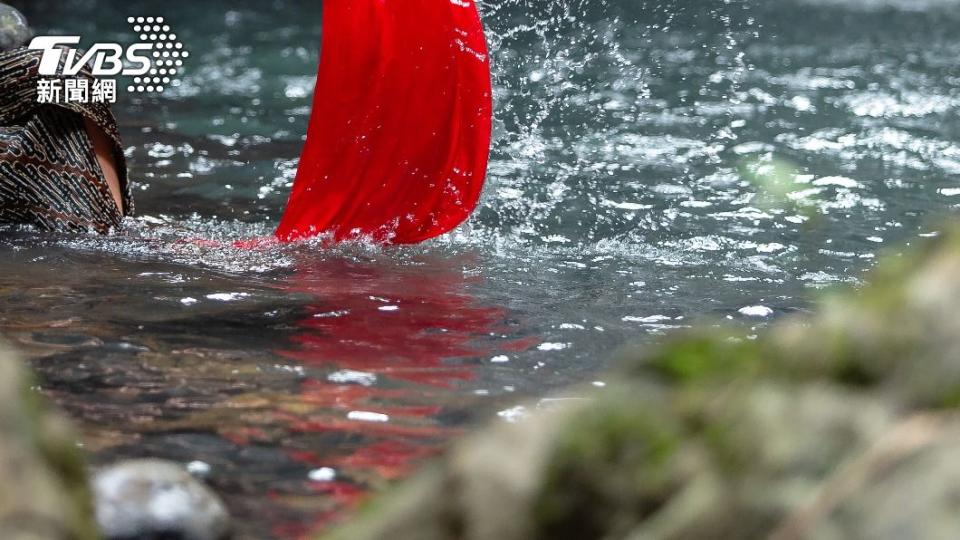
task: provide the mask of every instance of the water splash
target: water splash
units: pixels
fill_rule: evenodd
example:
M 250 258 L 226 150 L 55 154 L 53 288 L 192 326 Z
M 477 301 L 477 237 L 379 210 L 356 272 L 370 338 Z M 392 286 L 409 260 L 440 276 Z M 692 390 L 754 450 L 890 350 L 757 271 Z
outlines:
M 488 191 L 470 234 L 484 236 L 487 242 L 505 238 L 524 244 L 588 246 L 622 237 L 639 228 L 668 226 L 661 209 L 648 204 L 656 190 L 672 189 L 656 180 L 665 174 L 687 175 L 704 165 L 718 162 L 727 141 L 736 140 L 737 114 L 741 98 L 737 91 L 749 69 L 744 52 L 744 41 L 756 36 L 744 2 L 641 2 L 628 6 L 622 3 L 575 0 L 552 2 L 516 0 L 482 3 L 494 53 L 498 126 Z M 685 33 L 683 29 L 702 18 L 711 32 Z M 709 122 L 709 130 L 697 129 L 697 139 L 688 138 L 691 123 Z
M 844 2 L 837 0 L 484 0 L 482 5 L 494 56 L 498 123 L 489 185 L 481 207 L 468 226 L 426 245 L 397 249 L 360 244 L 235 247 L 234 242 L 269 235 L 282 209 L 303 140 L 319 41 L 319 4 L 280 0 L 234 0 L 228 13 L 210 3 L 185 4 L 171 19 L 195 53 L 181 88 L 158 99 L 133 98 L 118 107 L 141 216 L 118 236 L 65 238 L 15 231 L 0 238 L 0 329 L 30 354 L 47 390 L 84 424 L 88 449 L 100 459 L 148 454 L 209 464 L 211 481 L 222 489 L 252 535 L 297 538 L 431 453 L 476 419 L 518 416 L 517 395 L 536 396 L 565 384 L 594 380 L 613 350 L 626 341 L 648 342 L 709 317 L 756 329 L 779 315 L 805 309 L 804 289 L 854 281 L 887 245 L 938 234 L 928 215 L 960 207 L 960 124 L 954 108 L 960 95 L 958 12 L 949 0 Z M 32 0 L 26 8 L 40 27 L 58 26 L 62 33 L 122 33 L 127 12 L 82 0 Z M 162 0 L 129 0 L 122 9 L 158 13 L 169 6 Z

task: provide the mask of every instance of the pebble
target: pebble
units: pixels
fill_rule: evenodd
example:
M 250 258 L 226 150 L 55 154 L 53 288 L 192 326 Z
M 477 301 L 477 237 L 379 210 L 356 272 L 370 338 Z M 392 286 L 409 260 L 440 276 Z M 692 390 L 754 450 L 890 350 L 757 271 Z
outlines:
M 17 10 L 10 6 L 0 3 L 0 52 L 14 49 L 26 45 L 32 36 L 32 32 L 28 25 L 25 17 Z
M 92 487 L 96 508 L 96 518 L 103 534 L 108 540 L 156 538 L 172 538 L 180 540 L 223 540 L 229 537 L 231 529 L 230 517 L 222 500 L 205 484 L 192 476 L 182 464 L 159 460 L 146 459 L 125 461 L 99 470 L 93 476 Z

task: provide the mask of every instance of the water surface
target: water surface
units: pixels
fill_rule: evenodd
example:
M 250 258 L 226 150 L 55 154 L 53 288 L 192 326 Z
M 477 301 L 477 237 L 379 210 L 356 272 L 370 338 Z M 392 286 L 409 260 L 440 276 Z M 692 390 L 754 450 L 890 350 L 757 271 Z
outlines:
M 602 372 L 614 351 L 629 340 L 645 343 L 699 320 L 727 320 L 753 330 L 786 313 L 810 309 L 809 294 L 832 284 L 855 282 L 884 249 L 936 233 L 931 217 L 950 212 L 960 199 L 960 32 L 960 3 L 950 0 L 790 1 L 510 0 L 482 2 L 496 67 L 497 123 L 489 183 L 475 218 L 450 236 L 417 247 L 317 246 L 235 250 L 229 241 L 269 234 L 282 211 L 305 133 L 319 43 L 320 2 L 292 0 L 176 3 L 158 1 L 31 0 L 19 4 L 41 33 L 78 33 L 97 41 L 132 40 L 125 21 L 129 15 L 164 15 L 192 53 L 182 83 L 156 98 L 124 96 L 117 108 L 135 187 L 139 215 L 116 237 L 65 237 L 10 230 L 0 241 L 0 330 L 28 353 L 46 391 L 76 418 L 95 462 L 149 455 L 210 464 L 212 483 L 226 496 L 246 538 L 296 538 L 320 527 L 365 493 L 405 474 L 477 422 L 516 413 L 516 404 L 572 383 L 602 383 Z

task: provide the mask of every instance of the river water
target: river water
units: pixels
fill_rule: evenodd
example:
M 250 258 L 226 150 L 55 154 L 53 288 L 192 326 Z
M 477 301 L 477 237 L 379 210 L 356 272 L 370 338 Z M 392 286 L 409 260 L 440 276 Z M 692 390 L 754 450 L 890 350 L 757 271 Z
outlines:
M 522 414 L 516 405 L 572 383 L 603 385 L 603 370 L 625 342 L 652 343 L 668 332 L 702 321 L 726 321 L 753 330 L 784 314 L 808 309 L 820 288 L 857 281 L 879 253 L 936 233 L 936 219 L 960 203 L 960 2 L 953 0 L 487 0 L 481 3 L 495 61 L 497 120 L 491 172 L 481 207 L 470 222 L 449 236 L 417 247 L 301 246 L 244 251 L 218 245 L 271 232 L 282 211 L 306 128 L 320 37 L 320 2 L 292 0 L 210 2 L 30 0 L 18 4 L 41 34 L 82 34 L 89 41 L 134 41 L 127 16 L 163 15 L 191 52 L 181 84 L 154 98 L 123 94 L 118 107 L 139 213 L 119 235 L 66 237 L 8 230 L 0 239 L 0 331 L 27 353 L 45 391 L 76 418 L 94 462 L 151 455 L 209 467 L 209 480 L 227 498 L 245 538 L 297 538 L 319 529 L 369 492 L 400 478 L 476 423 Z

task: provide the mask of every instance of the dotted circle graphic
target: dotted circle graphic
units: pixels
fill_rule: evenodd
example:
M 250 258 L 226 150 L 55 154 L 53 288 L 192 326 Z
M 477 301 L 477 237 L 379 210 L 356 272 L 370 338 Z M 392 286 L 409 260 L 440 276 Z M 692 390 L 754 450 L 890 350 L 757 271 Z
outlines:
M 139 37 L 140 43 L 151 45 L 151 65 L 147 74 L 132 78 L 134 83 L 126 87 L 128 91 L 134 93 L 162 93 L 167 86 L 178 83 L 177 75 L 182 71 L 183 60 L 190 56 L 188 51 L 184 50 L 184 46 L 162 16 L 140 16 L 138 17 L 128 17 L 127 22 L 132 25 L 134 31 Z

